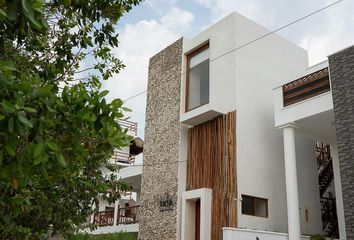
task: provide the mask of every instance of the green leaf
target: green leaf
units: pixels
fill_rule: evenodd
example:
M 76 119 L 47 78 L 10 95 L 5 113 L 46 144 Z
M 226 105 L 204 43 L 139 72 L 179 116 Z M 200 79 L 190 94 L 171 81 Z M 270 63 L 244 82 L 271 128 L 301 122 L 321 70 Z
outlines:
M 36 29 L 40 30 L 42 27 L 40 23 L 35 19 L 34 10 L 32 6 L 31 5 L 31 1 L 27 0 L 21 0 L 22 7 L 24 15 L 25 15 L 28 20 L 30 24 L 30 25 Z
M 59 148 L 57 144 L 52 142 L 46 142 L 46 144 L 48 147 L 50 149 L 56 152 L 59 151 Z
M 1 166 L 4 159 L 3 150 L 1 150 L 0 153 L 0 166 Z
M 23 109 L 27 112 L 31 113 L 35 113 L 38 111 L 36 109 L 29 107 L 25 107 L 21 108 Z
M 122 110 L 128 112 L 132 112 L 132 110 L 126 107 L 122 107 Z
M 101 98 L 105 96 L 109 93 L 109 90 L 105 90 L 99 93 L 99 97 Z
M 13 22 L 17 20 L 18 14 L 18 6 L 17 1 L 11 1 L 7 2 L 7 17 L 9 21 L 13 21 Z
M 0 84 L 5 85 L 11 85 L 11 82 L 6 78 L 2 75 L 0 75 Z
M 5 116 L 0 114 L 0 121 L 6 118 L 5 117 Z
M 8 154 L 13 157 L 14 156 L 17 154 L 15 152 L 12 145 L 11 144 L 7 144 L 6 146 L 5 144 L 5 149 Z
M 116 108 L 120 108 L 122 106 L 123 102 L 121 99 L 116 99 L 112 101 L 111 104 Z
M 28 82 L 22 82 L 17 86 L 18 90 L 20 90 L 26 93 L 30 92 L 32 89 L 32 85 Z
M 52 83 L 47 85 L 43 87 L 38 88 L 40 89 L 35 89 L 33 93 L 33 96 L 36 97 L 47 97 L 51 96 L 52 92 L 51 91 L 53 87 Z
M 8 17 L 7 16 L 6 12 L 1 9 L 0 10 L 0 15 L 4 17 Z
M 57 159 L 60 164 L 64 167 L 66 167 L 67 164 L 63 155 L 61 154 L 57 156 Z
M 41 163 L 42 162 L 42 158 L 39 156 L 35 158 L 33 162 L 34 165 L 37 165 Z
M 1 104 L 3 108 L 6 113 L 11 113 L 15 112 L 15 108 L 13 104 L 5 100 L 4 99 L 2 103 L 1 101 Z
M 56 112 L 55 109 L 53 109 L 47 102 L 46 105 L 47 109 L 51 112 Z
M 36 158 L 42 154 L 44 150 L 44 144 L 42 143 L 38 143 L 40 144 L 36 144 L 34 151 L 34 157 Z
M 13 62 L 11 61 L 5 60 L 7 61 L 0 61 L 0 70 L 5 71 L 15 71 L 16 69 Z
M 8 129 L 11 134 L 14 130 L 14 118 L 15 117 L 11 116 L 8 121 Z
M 22 113 L 18 113 L 17 116 L 18 116 L 18 120 L 26 126 L 32 128 L 33 126 L 32 122 L 26 118 L 26 116 Z

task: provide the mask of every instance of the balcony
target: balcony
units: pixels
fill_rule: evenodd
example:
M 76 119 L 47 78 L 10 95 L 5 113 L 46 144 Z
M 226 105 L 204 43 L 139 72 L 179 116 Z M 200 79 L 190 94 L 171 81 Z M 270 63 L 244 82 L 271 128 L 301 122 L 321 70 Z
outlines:
M 327 61 L 326 61 L 309 68 L 305 70 L 299 75 L 289 77 L 289 80 L 273 89 L 274 109 L 274 114 L 275 126 L 278 127 L 291 122 L 298 122 L 318 116 L 316 120 L 317 124 L 322 122 L 324 115 L 329 116 L 327 121 L 332 122 L 331 115 L 333 111 L 333 104 L 328 63 Z
M 114 213 L 115 213 L 113 209 L 111 210 L 96 212 L 94 215 L 93 220 L 93 224 L 94 224 L 100 227 L 101 227 L 123 225 L 131 224 L 135 224 L 139 222 L 139 212 L 140 206 L 139 205 L 135 206 L 131 206 L 119 207 L 117 210 L 117 218 L 116 225 L 114 223 Z
M 113 163 L 116 164 L 120 163 L 132 165 L 135 163 L 135 155 L 125 152 L 121 150 L 115 150 L 113 156 L 111 158 Z
M 118 122 L 123 129 L 127 129 L 128 130 L 128 134 L 134 136 L 138 135 L 137 134 L 138 126 L 136 122 L 132 122 L 127 120 L 119 119 Z
M 303 77 L 286 84 L 282 86 L 283 92 L 283 101 L 284 107 L 297 103 L 316 96 L 326 92 L 330 91 L 330 83 L 329 78 L 328 67 L 322 69 Z

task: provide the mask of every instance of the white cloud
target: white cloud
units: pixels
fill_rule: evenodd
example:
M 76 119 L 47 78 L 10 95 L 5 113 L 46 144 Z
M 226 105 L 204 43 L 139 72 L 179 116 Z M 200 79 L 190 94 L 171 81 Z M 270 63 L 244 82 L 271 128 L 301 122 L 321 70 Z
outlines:
M 169 29 L 179 32 L 184 32 L 186 28 L 188 28 L 192 22 L 193 22 L 195 17 L 194 16 L 191 12 L 185 11 L 181 9 L 176 7 L 172 7 L 169 13 L 170 14 L 165 15 L 161 20 L 162 25 L 163 25 Z
M 148 65 L 149 58 L 182 36 L 184 31 L 187 31 L 194 19 L 194 14 L 176 7 L 172 7 L 168 13 L 159 20 L 146 20 L 140 21 L 135 24 L 126 24 L 120 32 L 119 37 L 120 45 L 115 51 L 117 57 L 123 61 L 127 68 L 123 70 L 111 80 L 104 82 L 104 88 L 110 90 L 109 99 L 118 98 L 125 99 L 146 89 L 147 87 Z M 143 94 L 128 101 L 126 105 L 132 109 L 131 120 L 139 122 L 139 135 L 143 136 L 145 114 L 146 94 Z
M 309 51 L 309 59 L 312 64 L 325 60 L 327 56 L 342 49 L 346 47 L 354 44 L 354 30 L 351 29 L 354 23 L 354 15 L 352 15 L 351 11 L 354 7 L 354 2 L 347 2 L 347 3 L 332 9 L 326 12 L 323 16 L 318 19 L 319 20 L 316 24 L 312 26 L 308 25 L 307 31 L 304 31 L 302 34 L 301 40 L 299 41 L 300 45 Z
M 308 50 L 310 63 L 313 64 L 325 60 L 328 55 L 345 47 L 354 44 L 354 31 L 351 29 L 354 24 L 354 15 L 351 13 L 354 8 L 354 1 L 344 1 L 289 27 L 277 33 L 292 41 Z M 211 20 L 209 24 L 212 24 L 228 14 L 235 11 L 251 19 L 272 30 L 276 29 L 282 26 L 332 3 L 336 0 L 328 0 L 324 1 L 320 0 L 315 1 L 299 0 L 298 1 L 270 0 L 194 0 L 195 2 L 208 9 L 211 15 Z

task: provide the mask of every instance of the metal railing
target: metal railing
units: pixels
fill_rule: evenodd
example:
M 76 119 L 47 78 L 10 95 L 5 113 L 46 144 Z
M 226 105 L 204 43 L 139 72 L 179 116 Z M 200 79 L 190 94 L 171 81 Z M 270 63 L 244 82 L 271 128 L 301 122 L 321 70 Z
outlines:
M 139 222 L 139 212 L 140 206 L 138 205 L 136 206 L 128 206 L 122 207 L 118 209 L 118 213 L 117 224 L 133 224 Z
M 115 164 L 119 163 L 130 164 L 134 164 L 135 160 L 135 155 L 130 154 L 122 151 L 120 150 L 115 150 L 113 156 L 111 158 L 114 162 Z
M 135 133 L 132 135 L 136 136 L 137 135 L 138 125 L 136 122 L 129 121 L 127 120 L 119 119 L 118 122 L 123 129 L 127 129 L 133 133 Z

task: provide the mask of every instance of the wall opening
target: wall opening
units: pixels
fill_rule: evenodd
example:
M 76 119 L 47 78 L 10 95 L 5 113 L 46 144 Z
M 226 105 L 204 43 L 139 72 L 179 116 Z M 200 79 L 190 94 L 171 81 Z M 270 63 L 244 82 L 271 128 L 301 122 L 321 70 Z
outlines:
M 324 234 L 328 237 L 339 239 L 339 231 L 337 214 L 335 192 L 334 176 L 333 167 L 333 163 L 330 149 L 330 145 L 318 142 L 316 144 L 316 150 L 317 170 L 319 183 L 320 201 L 321 208 L 322 228 Z

